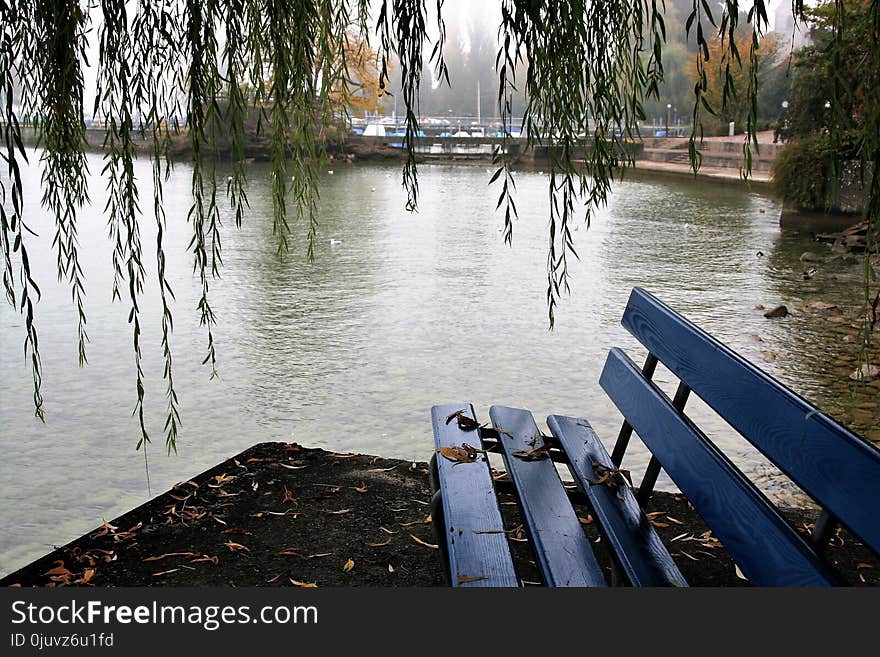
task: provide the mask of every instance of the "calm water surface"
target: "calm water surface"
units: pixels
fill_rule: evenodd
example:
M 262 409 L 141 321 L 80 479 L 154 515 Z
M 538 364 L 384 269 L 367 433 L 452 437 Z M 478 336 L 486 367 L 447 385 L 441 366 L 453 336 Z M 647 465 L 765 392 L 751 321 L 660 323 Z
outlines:
M 618 184 L 607 207 L 575 234 L 580 260 L 571 262 L 572 292 L 560 305 L 555 330 L 549 332 L 545 300 L 547 176 L 525 171 L 517 178 L 519 217 L 512 249 L 504 245 L 486 167 L 423 166 L 419 213 L 406 214 L 398 167 L 337 165 L 323 175 L 317 262 L 307 263 L 303 226 L 295 226 L 291 254 L 275 256 L 269 168 L 254 164 L 250 171 L 250 210 L 240 231 L 224 213 L 222 278 L 211 283 L 220 376 L 212 381 L 202 365 L 207 337 L 198 323 L 196 286 L 188 245 L 189 168 L 178 165 L 167 186 L 169 275 L 175 290 L 174 368 L 183 422 L 177 455 L 167 456 L 163 448 L 164 396 L 157 289 L 151 279 L 143 300 L 147 417 L 154 441 L 148 453 L 153 495 L 260 441 L 297 441 L 308 446 L 422 460 L 431 457 L 430 405 L 471 400 L 483 420 L 491 403 L 532 408 L 541 419 L 551 412 L 587 416 L 609 446 L 621 420 L 596 383 L 609 347 L 618 344 L 640 361 L 645 354 L 618 324 L 631 287 L 643 286 L 746 356 L 759 361 L 762 349 L 781 354 L 763 368 L 824 408 L 835 409 L 848 388 L 818 377 L 816 365 L 824 359 L 823 336 L 788 331 L 785 322 L 769 322 L 754 304 L 801 303 L 806 297 L 798 256 L 812 245 L 778 232 L 779 204 L 742 187 L 634 180 Z M 0 500 L 0 573 L 6 573 L 148 499 L 143 454 L 135 451 L 134 374 L 126 303 L 111 303 L 111 273 L 99 157 L 91 157 L 93 207 L 84 210 L 79 225 L 87 290 L 89 366 L 76 366 L 75 319 L 68 290 L 55 281 L 51 220 L 39 207 L 39 170 L 25 170 L 30 225 L 41 235 L 29 247 L 43 293 L 37 316 L 44 366 L 45 426 L 32 417 L 30 375 L 22 357 L 21 318 L 7 305 L 0 306 Z M 785 483 L 696 400 L 692 413 L 772 495 L 785 493 Z M 861 268 L 840 264 L 810 292 L 856 303 Z M 150 217 L 143 220 L 146 268 L 155 271 L 155 228 Z M 635 450 L 626 462 L 638 472 L 648 459 Z M 148 208 L 151 190 L 145 182 L 140 194 Z M 150 181 L 148 166 L 137 168 L 141 180 Z M 669 389 L 672 377 L 660 371 L 660 383 Z

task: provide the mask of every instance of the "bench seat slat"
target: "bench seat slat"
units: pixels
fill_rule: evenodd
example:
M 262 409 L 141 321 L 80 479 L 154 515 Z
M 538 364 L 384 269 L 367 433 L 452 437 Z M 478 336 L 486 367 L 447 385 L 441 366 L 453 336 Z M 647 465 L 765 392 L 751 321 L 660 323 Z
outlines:
M 501 433 L 500 439 L 508 472 L 517 490 L 524 521 L 534 548 L 539 568 L 547 586 L 568 587 L 605 586 L 606 582 L 602 569 L 596 560 L 589 542 L 569 500 L 553 463 L 549 458 L 531 461 L 512 456 L 515 450 L 529 451 L 544 444 L 532 415 L 529 411 L 493 405 L 490 409 L 490 417 L 496 429 L 509 433 Z
M 621 486 L 591 485 L 590 481 L 600 479 L 591 463 L 598 462 L 610 469 L 614 467 L 610 457 L 587 420 L 580 418 L 552 415 L 548 419 L 548 426 L 568 456 L 570 470 L 577 483 L 588 499 L 600 528 L 617 556 L 623 572 L 633 586 L 688 586 L 686 581 L 647 517 L 639 506 L 631 489 L 625 483 Z
M 438 454 L 437 459 L 438 485 L 442 501 L 445 524 L 445 536 L 437 539 L 447 541 L 450 566 L 450 583 L 454 586 L 479 587 L 512 587 L 520 584 L 515 570 L 496 498 L 489 465 L 483 454 L 475 462 L 453 462 Z M 471 404 L 452 405 L 440 405 L 432 407 L 432 421 L 436 448 L 460 446 L 463 442 L 479 447 L 479 439 L 476 431 L 462 431 L 455 420 L 445 422 L 450 414 L 460 411 L 472 419 L 476 419 Z
M 634 287 L 622 320 L 622 325 L 682 381 L 809 495 L 835 516 L 853 533 L 876 551 L 880 553 L 880 473 L 880 450 L 864 441 L 780 383 L 680 316 L 644 290 Z
M 749 579 L 755 584 L 767 586 L 830 586 L 837 580 L 806 543 L 782 517 L 775 508 L 703 434 L 693 423 L 674 408 L 667 397 L 652 383 L 643 378 L 638 367 L 620 350 L 615 348 L 610 351 L 599 383 L 680 489 L 685 494 Z

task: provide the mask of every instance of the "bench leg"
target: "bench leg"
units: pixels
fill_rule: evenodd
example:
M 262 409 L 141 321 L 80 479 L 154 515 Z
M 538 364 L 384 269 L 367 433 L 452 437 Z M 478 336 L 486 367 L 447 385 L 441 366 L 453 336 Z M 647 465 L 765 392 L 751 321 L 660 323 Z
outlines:
M 645 507 L 650 499 L 661 469 L 661 466 L 658 460 L 652 456 L 650 460 L 647 468 L 639 487 L 636 497 L 637 501 L 641 507 Z
M 429 463 L 428 475 L 429 485 L 432 493 L 437 493 L 439 490 L 439 479 L 436 451 L 432 456 Z
M 450 569 L 447 531 L 441 495 L 439 490 L 434 493 L 431 502 L 431 522 L 440 552 L 443 565 L 443 572 L 445 581 L 447 586 L 451 586 L 451 578 Z M 436 468 L 436 461 L 434 465 Z

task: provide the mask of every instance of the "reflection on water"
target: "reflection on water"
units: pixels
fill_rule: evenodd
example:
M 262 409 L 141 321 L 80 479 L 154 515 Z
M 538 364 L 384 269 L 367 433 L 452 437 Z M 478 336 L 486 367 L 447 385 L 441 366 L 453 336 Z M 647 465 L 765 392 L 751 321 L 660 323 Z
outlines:
M 183 420 L 178 456 L 167 457 L 160 445 L 164 409 L 159 306 L 154 282 L 147 286 L 142 304 L 152 487 L 156 493 L 259 441 L 296 440 L 306 445 L 423 460 L 431 454 L 430 405 L 471 400 L 484 420 L 489 404 L 522 405 L 544 416 L 553 412 L 588 416 L 609 445 L 621 420 L 596 383 L 609 346 L 623 346 L 639 361 L 644 353 L 618 324 L 631 287 L 643 286 L 821 407 L 839 408 L 845 384 L 817 376 L 825 347 L 822 336 L 791 332 L 787 323 L 764 320 L 754 304 L 798 303 L 818 295 L 856 303 L 860 267 L 843 265 L 805 292 L 797 257 L 811 244 L 779 235 L 777 202 L 739 187 L 633 181 L 620 183 L 592 226 L 575 232 L 580 261 L 572 261 L 572 295 L 560 307 L 555 331 L 548 331 L 545 300 L 547 177 L 523 172 L 517 180 L 520 213 L 512 249 L 504 246 L 488 172 L 482 167 L 424 166 L 420 174 L 421 209 L 408 215 L 397 166 L 339 166 L 322 180 L 317 260 L 305 260 L 305 226 L 295 226 L 291 254 L 275 256 L 268 167 L 251 166 L 250 207 L 241 231 L 233 228 L 232 214 L 224 215 L 222 277 L 212 283 L 220 377 L 212 382 L 201 362 L 205 352 L 188 244 L 189 170 L 179 165 L 165 189 L 171 222 L 167 238 L 169 275 L 175 290 L 174 364 Z M 143 459 L 135 450 L 134 378 L 126 304 L 110 303 L 111 279 L 100 176 L 93 175 L 93 204 L 80 221 L 91 343 L 87 368 L 76 368 L 75 321 L 67 290 L 56 283 L 50 263 L 37 279 L 44 292 L 37 318 L 44 361 L 45 426 L 31 418 L 29 373 L 22 360 L 20 318 L 6 305 L 0 311 L 0 434 L 4 534 L 0 538 L 0 572 L 7 572 L 147 498 Z M 30 247 L 33 262 L 53 263 L 50 220 L 38 209 L 38 170 L 26 170 L 30 223 L 41 235 Z M 752 473 L 763 473 L 767 466 L 696 402 L 691 414 Z M 154 267 L 155 226 L 144 219 L 145 266 Z M 637 473 L 648 459 L 635 450 L 626 461 Z M 766 489 L 778 493 L 784 485 L 769 475 Z M 760 362 L 762 350 L 780 354 L 774 361 Z M 660 385 L 669 388 L 672 377 L 660 370 Z M 93 173 L 101 170 L 98 158 L 90 160 Z M 149 171 L 140 164 L 141 179 L 149 181 Z M 140 198 L 151 197 L 146 183 Z

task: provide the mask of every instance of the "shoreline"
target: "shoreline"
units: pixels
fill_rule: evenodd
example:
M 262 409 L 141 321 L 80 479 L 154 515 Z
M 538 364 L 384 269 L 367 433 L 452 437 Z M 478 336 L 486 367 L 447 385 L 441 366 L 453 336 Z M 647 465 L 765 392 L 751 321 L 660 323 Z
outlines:
M 101 587 L 146 586 L 445 587 L 440 558 L 431 524 L 427 464 L 360 454 L 342 454 L 285 443 L 258 443 L 116 518 L 0 579 L 0 585 L 18 587 L 96 586 Z M 731 558 L 680 494 L 658 491 L 648 506 L 654 524 L 691 586 L 722 587 L 748 585 L 737 574 Z M 864 547 L 841 531 L 829 547 L 829 554 L 850 586 L 880 585 L 880 565 Z M 510 527 L 510 546 L 524 587 L 540 584 L 526 535 L 516 529 L 520 523 L 515 505 L 501 498 L 505 525 Z M 804 535 L 810 527 L 816 511 L 805 509 L 782 509 L 784 516 Z M 587 509 L 576 508 L 588 535 L 597 543 L 597 557 L 608 560 Z

